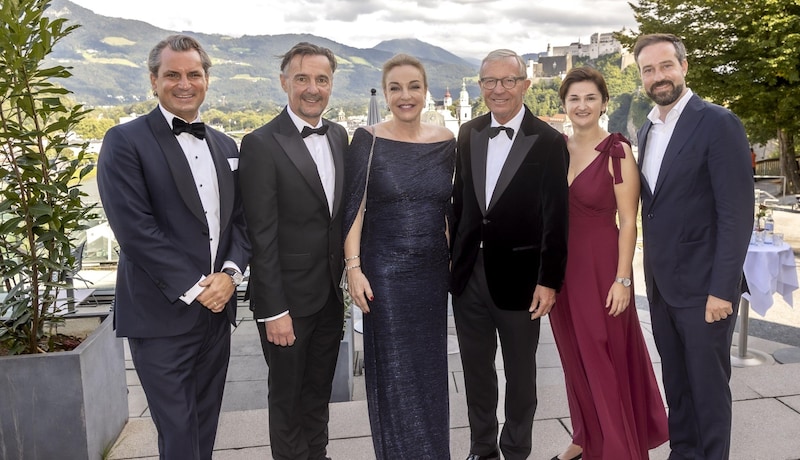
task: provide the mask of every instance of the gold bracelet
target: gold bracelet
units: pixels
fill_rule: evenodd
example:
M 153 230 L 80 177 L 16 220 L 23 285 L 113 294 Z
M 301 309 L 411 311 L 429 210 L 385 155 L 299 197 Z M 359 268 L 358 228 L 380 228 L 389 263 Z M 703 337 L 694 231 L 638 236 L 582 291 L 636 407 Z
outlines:
M 354 260 L 360 258 L 360 256 L 358 255 L 356 255 L 352 257 L 346 257 L 344 258 L 344 262 L 347 263 L 349 261 Z
M 361 267 L 360 263 L 359 265 L 349 266 L 345 266 L 345 271 L 348 271 L 352 269 L 360 268 Z

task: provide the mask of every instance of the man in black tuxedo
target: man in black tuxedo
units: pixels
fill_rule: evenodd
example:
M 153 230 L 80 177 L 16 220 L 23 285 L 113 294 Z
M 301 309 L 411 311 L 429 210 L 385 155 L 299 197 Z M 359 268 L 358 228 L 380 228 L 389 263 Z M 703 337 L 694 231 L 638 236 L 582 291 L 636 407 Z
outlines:
M 664 388 L 669 409 L 670 460 L 692 459 L 711 460 L 728 459 L 732 419 L 732 403 L 729 382 L 731 374 L 730 352 L 741 290 L 743 267 L 753 223 L 754 196 L 749 143 L 740 120 L 727 109 L 702 100 L 685 85 L 685 76 L 688 71 L 685 46 L 679 38 L 669 33 L 640 36 L 634 50 L 645 92 L 656 104 L 638 134 L 641 185 L 644 268 L 655 342 L 661 358 Z
M 505 366 L 506 386 L 506 418 L 499 443 L 506 460 L 527 459 L 532 447 L 532 423 L 537 404 L 535 356 L 538 344 L 541 317 L 551 310 L 564 277 L 567 249 L 568 189 L 566 178 L 568 154 L 564 137 L 532 114 L 523 103 L 523 97 L 530 85 L 524 61 L 511 50 L 495 50 L 484 58 L 480 70 L 480 84 L 485 102 L 491 112 L 461 126 L 458 138 L 458 151 L 453 198 L 454 205 L 452 283 L 454 314 L 464 373 L 471 437 L 470 460 L 499 459 L 497 405 L 498 383 L 494 365 L 498 332 Z
M 236 307 L 235 289 L 250 255 L 236 177 L 238 155 L 234 140 L 199 122 L 199 110 L 208 87 L 210 59 L 196 39 L 176 34 L 155 45 L 148 58 L 151 84 L 160 105 L 147 115 L 107 131 L 98 160 L 98 184 L 103 206 L 120 248 L 114 316 L 118 336 L 128 337 L 133 362 L 145 392 L 158 436 L 160 459 L 211 459 L 230 353 L 230 325 L 235 323 Z
M 337 286 L 343 269 L 342 207 L 343 179 L 343 157 L 349 137 L 343 127 L 322 118 L 331 92 L 336 60 L 331 50 L 308 43 L 298 43 L 284 55 L 281 64 L 280 82 L 288 97 L 288 105 L 275 119 L 244 137 L 241 146 L 241 187 L 248 230 L 253 246 L 250 282 L 250 300 L 261 338 L 262 347 L 269 370 L 268 385 L 269 430 L 273 457 L 277 460 L 326 459 L 328 408 L 343 322 L 342 290 Z

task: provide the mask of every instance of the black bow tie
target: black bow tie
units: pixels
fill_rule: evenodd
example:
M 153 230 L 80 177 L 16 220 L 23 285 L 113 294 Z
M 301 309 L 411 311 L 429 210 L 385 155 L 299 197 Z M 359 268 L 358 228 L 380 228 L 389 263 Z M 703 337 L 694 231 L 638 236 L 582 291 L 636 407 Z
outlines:
M 179 118 L 175 117 L 172 121 L 173 128 L 172 129 L 173 134 L 178 135 L 185 132 L 190 134 L 201 140 L 205 138 L 206 132 L 205 125 L 201 122 L 191 123 L 187 123 Z
M 492 138 L 496 137 L 501 131 L 506 131 L 506 135 L 507 134 L 509 139 L 513 139 L 514 129 L 509 127 L 503 126 L 498 126 L 496 127 L 490 127 L 489 130 L 489 137 Z
M 313 134 L 325 135 L 328 129 L 328 125 L 324 125 L 318 128 L 311 128 L 307 126 L 304 126 L 301 132 L 301 137 L 305 138 Z

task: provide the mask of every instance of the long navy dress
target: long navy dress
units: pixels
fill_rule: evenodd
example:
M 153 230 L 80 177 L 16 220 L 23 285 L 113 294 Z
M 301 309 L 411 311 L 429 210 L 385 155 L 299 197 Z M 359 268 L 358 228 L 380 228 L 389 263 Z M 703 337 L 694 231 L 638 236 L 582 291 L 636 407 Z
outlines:
M 368 314 L 364 315 L 365 380 L 371 430 L 377 459 L 449 459 L 449 416 L 447 362 L 447 303 L 449 268 L 449 254 L 445 233 L 445 224 L 452 187 L 455 153 L 455 140 L 424 144 L 401 142 L 378 137 L 374 147 L 361 240 L 360 265 L 375 294 Z M 372 135 L 363 128 L 355 132 L 345 161 L 346 183 L 345 235 L 352 224 L 362 199 Z

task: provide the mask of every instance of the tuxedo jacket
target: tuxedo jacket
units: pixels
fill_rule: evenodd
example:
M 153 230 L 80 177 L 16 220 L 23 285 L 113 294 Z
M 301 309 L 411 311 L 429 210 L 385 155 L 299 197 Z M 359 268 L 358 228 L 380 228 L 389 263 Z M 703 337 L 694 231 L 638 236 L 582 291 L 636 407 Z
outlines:
M 490 113 L 462 125 L 457 142 L 457 159 L 453 197 L 454 212 L 453 235 L 452 293 L 457 296 L 462 293 L 468 282 L 479 251 L 482 246 L 489 292 L 496 305 L 503 310 L 527 310 L 530 306 L 536 284 L 559 290 L 562 284 L 566 265 L 568 218 L 568 188 L 566 176 L 569 159 L 565 141 L 561 134 L 536 117 L 525 107 L 524 117 L 489 203 L 485 203 L 486 166 Z
M 244 137 L 241 146 L 240 175 L 245 214 L 253 250 L 249 284 L 251 308 L 256 319 L 267 318 L 288 310 L 293 317 L 304 317 L 318 312 L 326 302 L 331 284 L 338 287 L 343 267 L 342 206 L 344 172 L 344 154 L 348 141 L 346 130 L 338 124 L 323 120 L 323 124 L 329 127 L 326 136 L 330 146 L 335 170 L 335 183 L 333 211 L 329 211 L 327 199 L 314 160 L 285 108 L 275 119 Z M 341 290 L 335 289 L 341 300 Z
M 104 210 L 120 248 L 115 298 L 115 325 L 118 335 L 138 338 L 174 336 L 190 331 L 204 307 L 197 300 L 188 306 L 179 298 L 205 275 L 210 275 L 211 261 L 208 225 L 188 161 L 161 110 L 157 107 L 147 115 L 110 129 L 104 138 L 98 162 L 98 186 Z M 235 143 L 231 138 L 207 126 L 206 140 L 216 169 L 219 193 L 220 233 L 214 269 L 218 273 L 226 259 L 236 263 L 242 270 L 246 267 L 250 252 L 238 189 L 236 167 L 238 155 Z M 232 324 L 236 320 L 236 299 L 234 294 L 225 309 Z
M 644 269 L 649 300 L 653 300 L 654 286 L 669 305 L 680 307 L 705 305 L 709 294 L 736 303 L 740 294 L 743 265 L 753 224 L 754 193 L 749 143 L 741 123 L 735 115 L 723 107 L 704 101 L 694 94 L 682 112 L 667 147 L 653 192 L 645 176 L 641 176 L 642 219 L 644 251 Z M 638 132 L 640 168 L 646 155 L 647 139 L 652 123 L 648 120 Z

